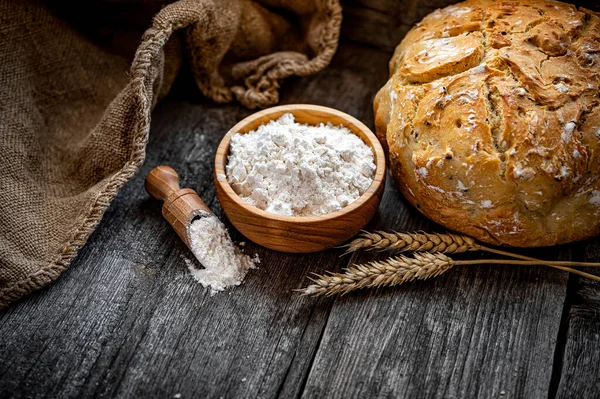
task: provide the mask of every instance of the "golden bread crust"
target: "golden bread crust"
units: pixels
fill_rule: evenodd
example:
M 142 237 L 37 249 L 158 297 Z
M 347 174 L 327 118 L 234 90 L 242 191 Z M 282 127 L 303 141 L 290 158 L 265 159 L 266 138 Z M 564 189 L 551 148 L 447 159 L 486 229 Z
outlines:
M 378 93 L 374 101 L 376 132 L 388 153 L 391 175 L 406 198 L 429 218 L 450 229 L 464 233 L 489 243 L 525 247 L 553 245 L 583 239 L 600 233 L 600 15 L 568 4 L 546 0 L 497 1 L 486 0 L 469 0 L 429 14 L 411 30 L 397 48 L 390 63 L 390 80 Z

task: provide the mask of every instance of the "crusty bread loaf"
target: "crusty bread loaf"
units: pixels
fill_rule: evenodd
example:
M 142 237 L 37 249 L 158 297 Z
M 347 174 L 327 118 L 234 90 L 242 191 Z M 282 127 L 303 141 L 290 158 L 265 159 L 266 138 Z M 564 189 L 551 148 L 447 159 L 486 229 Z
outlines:
M 490 243 L 524 247 L 553 245 L 586 238 L 600 233 L 600 15 L 565 3 L 541 0 L 499 1 L 470 0 L 432 13 L 415 26 L 398 46 L 390 63 L 391 78 L 377 95 L 374 104 L 378 137 L 387 148 L 392 176 L 406 198 L 428 217 L 446 227 Z

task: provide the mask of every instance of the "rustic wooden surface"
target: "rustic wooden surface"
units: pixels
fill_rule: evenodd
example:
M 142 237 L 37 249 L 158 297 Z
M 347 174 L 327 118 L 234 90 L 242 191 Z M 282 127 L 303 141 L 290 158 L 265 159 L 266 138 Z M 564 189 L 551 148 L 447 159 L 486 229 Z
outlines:
M 248 242 L 246 252 L 261 255 L 260 269 L 251 271 L 244 284 L 230 291 L 212 296 L 191 278 L 183 261 L 192 256 L 161 215 L 161 203 L 145 194 L 143 179 L 155 165 L 170 164 L 180 172 L 182 187 L 193 187 L 218 216 L 222 216 L 212 181 L 212 158 L 223 133 L 251 112 L 236 106 L 220 106 L 206 102 L 184 78 L 172 94 L 154 112 L 147 160 L 141 171 L 125 186 L 72 266 L 52 285 L 0 313 L 0 397 L 135 397 L 228 398 L 271 397 L 550 398 L 596 398 L 600 389 L 600 285 L 548 268 L 491 266 L 457 268 L 435 279 L 394 288 L 359 292 L 339 298 L 304 298 L 291 290 L 306 286 L 308 273 L 339 270 L 350 263 L 382 258 L 386 255 L 366 253 L 341 257 L 341 249 L 306 255 L 288 255 L 264 249 Z M 288 81 L 283 88 L 283 103 L 313 103 L 338 108 L 373 126 L 372 97 L 387 78 L 388 52 L 346 43 L 341 46 L 332 66 L 317 76 Z M 382 229 L 442 231 L 409 206 L 388 180 L 379 212 L 367 228 Z M 553 248 L 522 252 L 548 259 L 600 261 L 600 239 Z M 235 231 L 233 240 L 244 240 Z

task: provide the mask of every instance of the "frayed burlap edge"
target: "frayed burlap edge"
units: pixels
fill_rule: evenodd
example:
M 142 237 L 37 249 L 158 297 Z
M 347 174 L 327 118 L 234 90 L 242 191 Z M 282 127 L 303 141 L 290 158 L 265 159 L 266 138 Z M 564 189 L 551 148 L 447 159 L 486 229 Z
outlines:
M 111 177 L 98 195 L 94 198 L 88 211 L 78 227 L 74 229 L 55 260 L 39 270 L 30 274 L 25 278 L 7 287 L 0 290 L 0 309 L 51 283 L 66 269 L 98 225 L 104 213 L 121 188 L 139 169 L 144 161 L 150 125 L 150 117 L 153 100 L 152 86 L 154 78 L 151 74 L 151 67 L 156 58 L 161 56 L 161 51 L 172 33 L 197 21 L 190 19 L 171 21 L 170 5 L 166 7 L 155 17 L 152 27 L 145 32 L 132 64 L 130 84 L 123 90 L 130 90 L 134 93 L 137 120 L 133 141 L 131 158 L 120 171 Z M 248 75 L 254 76 L 252 81 L 245 81 L 249 85 L 247 90 L 236 86 L 233 91 L 242 104 L 251 107 L 271 105 L 279 100 L 278 93 L 273 94 L 273 88 L 277 89 L 279 85 L 277 80 L 295 74 L 291 67 L 283 67 L 281 72 L 269 74 L 267 84 L 256 75 L 256 65 L 262 64 L 267 56 L 254 61 L 257 64 L 248 66 Z M 328 65 L 336 50 L 341 22 L 341 8 L 336 0 L 329 0 L 327 5 L 331 18 L 326 29 L 327 35 L 323 39 L 324 51 L 312 60 L 306 60 L 306 66 L 298 65 L 297 75 L 302 76 L 316 72 Z M 261 96 L 261 88 L 269 93 Z
M 90 209 L 82 221 L 80 226 L 70 234 L 70 238 L 63 248 L 55 261 L 12 285 L 0 291 L 0 307 L 5 307 L 12 302 L 30 293 L 43 287 L 54 280 L 65 270 L 97 226 L 105 211 L 120 189 L 137 171 L 145 159 L 145 148 L 148 137 L 152 101 L 149 97 L 148 90 L 152 89 L 152 82 L 150 78 L 152 59 L 157 56 L 177 25 L 164 26 L 156 19 L 154 25 L 145 33 L 141 44 L 137 51 L 131 69 L 132 77 L 128 87 L 124 90 L 132 89 L 138 106 L 136 126 L 136 131 L 133 138 L 131 159 L 106 184 L 102 190 L 92 202 Z

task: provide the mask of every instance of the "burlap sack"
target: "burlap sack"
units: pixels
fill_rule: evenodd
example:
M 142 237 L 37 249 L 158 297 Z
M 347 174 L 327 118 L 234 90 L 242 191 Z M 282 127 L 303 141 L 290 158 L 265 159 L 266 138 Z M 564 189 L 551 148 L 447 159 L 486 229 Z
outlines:
M 114 35 L 110 49 L 97 36 L 91 39 L 82 32 L 90 29 L 84 7 L 76 28 L 62 12 L 38 2 L 21 0 L 0 3 L 0 199 L 0 308 L 50 283 L 65 269 L 92 232 L 115 194 L 143 163 L 152 107 L 168 90 L 183 58 L 188 61 L 199 88 L 207 96 L 218 102 L 238 101 L 250 108 L 269 106 L 278 101 L 278 84 L 285 76 L 313 74 L 328 65 L 336 49 L 341 19 L 341 11 L 337 0 L 184 0 L 165 6 L 155 17 L 150 28 L 144 33 L 128 74 L 127 45 L 121 43 L 119 34 Z M 119 19 L 119 5 L 111 1 L 111 17 L 102 22 L 109 24 Z M 139 17 L 145 10 L 134 10 Z

